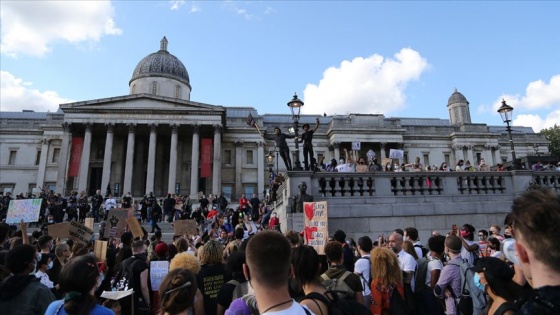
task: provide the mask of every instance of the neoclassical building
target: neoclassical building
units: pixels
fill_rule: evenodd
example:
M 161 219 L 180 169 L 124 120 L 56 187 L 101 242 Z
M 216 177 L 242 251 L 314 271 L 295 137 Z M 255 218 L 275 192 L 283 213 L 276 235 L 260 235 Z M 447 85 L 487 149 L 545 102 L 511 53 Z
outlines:
M 190 100 L 191 86 L 187 69 L 177 57 L 167 51 L 168 40 L 164 37 L 157 52 L 148 55 L 138 63 L 129 82 L 129 95 L 61 104 L 57 113 L 21 112 L 0 112 L 0 192 L 26 193 L 38 188 L 51 189 L 66 195 L 72 190 L 87 191 L 91 196 L 97 188 L 105 192 L 108 187 L 117 196 L 130 191 L 136 197 L 152 192 L 160 197 L 170 192 L 195 196 L 201 191 L 207 194 L 224 192 L 226 196 L 237 198 L 242 194 L 263 193 L 268 187 L 269 166 L 266 161 L 266 155 L 271 154 L 276 158 L 273 167 L 283 173 L 285 166 L 278 159 L 273 142 L 264 140 L 255 130 L 246 124 L 246 116 L 253 115 L 261 129 L 272 133 L 276 125 L 286 132 L 293 124 L 291 114 L 274 114 L 260 115 L 253 107 L 234 107 L 201 103 Z M 379 157 L 388 157 L 390 149 L 404 150 L 404 164 L 419 156 L 424 165 L 447 163 L 452 166 L 461 158 L 476 164 L 481 158 L 491 165 L 512 159 L 508 136 L 504 126 L 491 126 L 471 122 L 469 104 L 465 96 L 455 90 L 448 100 L 449 119 L 412 118 L 389 118 L 379 114 L 355 114 L 320 117 L 321 124 L 314 137 L 315 155 L 327 161 L 340 158 L 344 148 L 351 149 L 353 142 L 361 142 L 360 152 L 354 152 L 363 156 L 371 149 Z M 518 159 L 536 151 L 547 152 L 548 141 L 530 128 L 516 126 L 513 139 Z M 300 123 L 314 124 L 317 116 L 302 115 Z M 290 142 L 291 153 L 295 154 L 294 143 Z

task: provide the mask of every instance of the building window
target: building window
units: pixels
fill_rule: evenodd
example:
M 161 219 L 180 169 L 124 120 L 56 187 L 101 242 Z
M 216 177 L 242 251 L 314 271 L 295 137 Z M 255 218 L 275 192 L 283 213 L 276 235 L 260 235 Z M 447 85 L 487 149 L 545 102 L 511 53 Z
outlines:
M 444 158 L 445 162 L 449 167 L 450 164 L 450 155 L 448 154 L 444 154 Z
M 316 163 L 318 164 L 322 162 L 323 163 L 325 163 L 325 161 L 323 161 L 324 157 L 324 153 L 322 151 L 321 153 L 317 153 L 317 158 Z M 318 167 L 321 167 L 321 165 L 318 165 Z
M 249 165 L 253 165 L 254 161 L 253 160 L 253 150 L 247 150 L 246 153 L 246 164 Z
M 232 151 L 230 150 L 224 150 L 223 163 L 226 165 L 231 165 L 232 161 Z
M 57 163 L 59 162 L 60 152 L 60 148 L 54 148 L 53 150 L 53 154 L 51 162 L 53 163 Z
M 233 185 L 222 185 L 222 191 L 224 196 L 228 201 L 228 202 L 232 200 Z
M 479 164 L 481 160 L 482 159 L 481 154 L 482 153 L 478 152 L 476 154 L 477 164 Z
M 152 93 L 150 94 L 157 95 L 158 93 L 158 89 L 157 82 L 155 81 L 153 82 L 152 83 Z
M 37 152 L 35 161 L 35 165 L 39 165 L 40 164 L 41 150 L 38 150 Z
M 44 185 L 47 192 L 50 191 L 55 191 L 56 189 L 56 183 L 54 182 L 46 182 L 45 185 Z
M 255 194 L 255 187 L 251 185 L 246 185 L 248 186 L 244 186 L 244 190 L 245 196 L 249 199 L 251 199 L 253 194 L 254 192 Z
M 181 87 L 180 85 L 176 85 L 175 90 L 175 98 L 181 98 Z
M 34 191 L 34 190 L 36 187 L 36 183 L 30 183 L 28 186 L 28 194 L 33 195 Z
M 15 186 L 15 184 L 11 183 L 3 183 L 5 184 L 0 184 L 0 193 L 1 191 L 4 195 L 9 192 L 9 193 L 13 194 L 13 190 Z
M 11 165 L 15 165 L 15 162 L 17 154 L 17 150 L 11 150 L 9 156 L 9 160 L 8 164 Z
M 429 158 L 429 154 L 427 153 L 423 153 L 423 161 L 424 159 L 423 163 L 425 166 L 429 166 L 430 164 Z

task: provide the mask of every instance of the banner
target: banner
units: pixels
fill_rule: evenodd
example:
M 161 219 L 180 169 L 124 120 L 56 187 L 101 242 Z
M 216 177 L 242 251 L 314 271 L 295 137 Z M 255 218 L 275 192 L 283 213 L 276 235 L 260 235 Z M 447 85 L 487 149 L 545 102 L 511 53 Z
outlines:
M 195 220 L 175 220 L 174 223 L 174 234 L 177 235 L 181 235 L 186 234 L 190 236 L 197 235 L 198 235 Z
M 201 141 L 201 152 L 200 157 L 201 161 L 200 166 L 200 177 L 203 178 L 207 178 L 211 176 L 212 154 L 212 139 L 210 138 L 202 138 Z
M 404 151 L 402 150 L 390 149 L 389 157 L 392 159 L 397 159 L 402 160 L 404 156 Z
M 169 271 L 169 261 L 151 261 L 150 264 L 150 268 L 149 272 L 152 292 L 153 291 L 159 291 L 159 288 L 162 281 Z
M 58 239 L 68 238 L 69 236 L 69 228 L 70 224 L 67 222 L 62 223 L 52 224 L 47 226 L 48 230 L 47 231 L 49 236 L 53 237 L 55 239 L 60 238 Z
M 9 204 L 8 209 L 7 217 L 5 222 L 9 224 L 19 224 L 23 219 L 23 222 L 37 222 L 39 218 L 40 211 L 42 199 L 22 199 L 18 200 L 11 200 Z
M 125 231 L 126 227 L 126 223 L 128 216 L 128 211 L 121 209 L 113 209 L 108 212 L 107 222 L 105 227 L 104 236 L 109 238 L 113 237 L 114 238 L 120 238 Z
M 84 244 L 88 244 L 91 240 L 94 235 L 95 234 L 93 230 L 75 221 L 71 221 L 69 225 L 69 236 L 78 241 Z
M 68 177 L 75 177 L 79 175 L 79 172 L 81 157 L 83 149 L 83 137 L 73 137 L 72 140 L 72 145 L 70 158 L 68 172 Z
M 305 244 L 313 247 L 319 255 L 324 255 L 324 248 L 328 240 L 328 212 L 327 201 L 322 201 L 320 202 L 304 202 L 304 238 Z

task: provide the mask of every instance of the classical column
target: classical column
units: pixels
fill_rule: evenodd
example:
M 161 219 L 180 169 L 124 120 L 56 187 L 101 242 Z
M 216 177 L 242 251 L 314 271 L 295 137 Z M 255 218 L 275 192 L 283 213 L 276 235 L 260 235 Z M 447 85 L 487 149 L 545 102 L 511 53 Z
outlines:
M 44 181 L 46 168 L 47 158 L 50 139 L 45 138 L 41 140 L 42 147 L 41 145 L 41 152 L 38 171 L 36 186 L 39 190 L 44 188 Z
M 59 157 L 59 164 L 57 176 L 56 191 L 58 193 L 65 195 L 65 189 L 67 170 L 69 155 L 69 151 L 70 139 L 72 135 L 71 132 L 71 123 L 62 123 L 63 131 L 63 135 L 62 140 Z
M 263 193 L 264 189 L 265 174 L 264 157 L 264 142 L 261 141 L 257 143 L 258 149 L 257 158 L 258 160 L 257 164 L 258 168 L 257 173 L 257 184 L 258 182 L 257 188 L 258 186 L 257 196 L 259 196 L 264 199 L 264 197 L 265 197 Z
M 146 195 L 154 191 L 155 166 L 156 155 L 157 135 L 157 124 L 150 124 L 150 134 L 148 154 L 147 176 L 146 179 Z
M 171 134 L 171 143 L 170 148 L 169 165 L 168 188 L 168 192 L 175 192 L 175 188 L 177 171 L 177 151 L 178 135 L 178 131 L 179 125 L 173 123 L 171 126 L 172 131 Z
M 340 159 L 340 142 L 335 142 L 333 143 L 334 151 L 334 155 L 337 162 L 337 164 Z
M 88 184 L 88 178 L 90 159 L 91 146 L 92 134 L 92 123 L 87 123 L 83 126 L 85 127 L 84 140 L 81 158 L 80 161 L 78 184 L 78 190 L 79 192 L 83 191 L 87 192 Z M 92 187 L 94 190 L 101 189 L 101 187 Z
M 102 193 L 106 191 L 107 187 L 110 183 L 112 159 L 113 135 L 113 130 L 115 124 L 111 123 L 106 124 L 107 129 L 103 163 L 102 179 L 101 188 Z
M 242 156 L 243 142 L 241 141 L 237 141 L 234 143 L 235 147 L 235 171 L 236 169 L 235 176 L 235 193 L 234 193 L 236 197 L 240 197 L 243 192 L 241 173 L 242 173 L 242 168 L 243 154 Z
M 387 158 L 387 155 L 385 147 L 386 147 L 386 143 L 384 142 L 380 142 L 380 158 L 378 159 L 378 163 L 382 164 L 382 158 Z
M 457 164 L 458 161 L 462 159 L 465 160 L 461 157 L 462 155 L 462 147 L 460 146 L 455 146 L 454 149 L 455 160 L 455 164 Z
M 190 194 L 190 198 L 193 200 L 198 200 L 197 196 L 198 192 L 199 168 L 200 145 L 199 132 L 199 125 L 193 125 L 192 147 L 191 160 L 191 171 Z
M 219 195 L 221 191 L 221 169 L 222 165 L 221 148 L 221 135 L 222 127 L 219 125 L 214 125 L 214 149 L 213 154 L 214 152 L 213 163 L 213 181 L 212 190 L 215 195 Z
M 123 194 L 131 192 L 132 188 L 133 167 L 135 144 L 135 132 L 136 124 L 131 123 L 127 125 L 128 129 L 128 136 L 126 154 L 125 168 L 123 188 Z

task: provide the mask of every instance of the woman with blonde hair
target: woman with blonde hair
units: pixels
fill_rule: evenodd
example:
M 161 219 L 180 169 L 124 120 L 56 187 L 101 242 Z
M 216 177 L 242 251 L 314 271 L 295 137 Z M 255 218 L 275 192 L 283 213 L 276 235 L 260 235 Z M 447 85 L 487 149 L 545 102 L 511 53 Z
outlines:
M 371 292 L 372 298 L 371 313 L 374 315 L 382 315 L 389 314 L 391 296 L 398 293 L 402 298 L 404 295 L 404 290 L 402 276 L 397 256 L 391 249 L 383 247 L 375 247 L 370 254 L 372 282 L 371 283 Z

